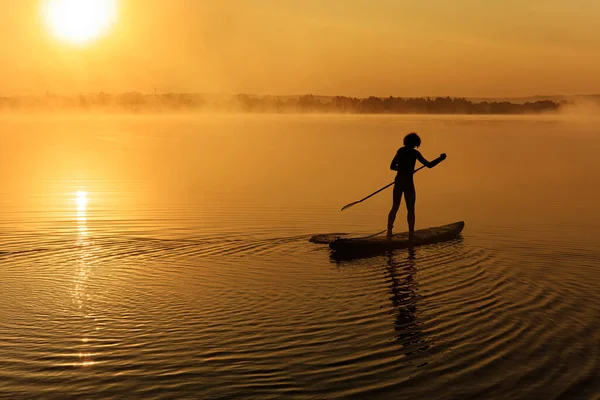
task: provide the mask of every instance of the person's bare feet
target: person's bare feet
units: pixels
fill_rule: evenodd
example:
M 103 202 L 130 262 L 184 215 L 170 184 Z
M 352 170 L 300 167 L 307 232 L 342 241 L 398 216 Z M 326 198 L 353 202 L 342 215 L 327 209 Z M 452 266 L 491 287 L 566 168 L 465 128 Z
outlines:
M 389 239 L 392 239 L 393 236 L 392 229 L 388 229 L 387 232 L 386 236 L 388 240 Z

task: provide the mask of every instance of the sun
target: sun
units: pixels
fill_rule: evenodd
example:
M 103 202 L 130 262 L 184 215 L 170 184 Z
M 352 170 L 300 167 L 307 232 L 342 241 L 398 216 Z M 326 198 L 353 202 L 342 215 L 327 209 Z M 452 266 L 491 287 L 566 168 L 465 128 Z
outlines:
M 117 0 L 44 0 L 42 10 L 45 22 L 51 32 L 58 38 L 73 44 L 82 45 L 90 42 L 107 33 L 116 20 L 117 16 Z

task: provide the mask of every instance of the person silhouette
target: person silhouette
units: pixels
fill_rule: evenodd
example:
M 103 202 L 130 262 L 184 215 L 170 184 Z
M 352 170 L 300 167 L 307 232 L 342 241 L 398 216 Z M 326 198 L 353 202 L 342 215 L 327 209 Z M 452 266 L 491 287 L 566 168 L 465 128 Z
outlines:
M 425 159 L 417 149 L 421 144 L 421 140 L 418 134 L 412 132 L 405 136 L 403 143 L 405 145 L 398 150 L 390 165 L 391 170 L 397 171 L 393 191 L 393 202 L 392 207 L 388 216 L 387 233 L 387 239 L 393 238 L 393 228 L 397 212 L 400 206 L 402 195 L 404 194 L 407 210 L 407 219 L 409 230 L 409 240 L 413 240 L 414 236 L 416 192 L 414 184 L 413 176 L 417 159 L 422 164 L 428 168 L 432 168 L 442 161 L 446 159 L 446 153 L 441 154 L 438 158 L 431 162 Z

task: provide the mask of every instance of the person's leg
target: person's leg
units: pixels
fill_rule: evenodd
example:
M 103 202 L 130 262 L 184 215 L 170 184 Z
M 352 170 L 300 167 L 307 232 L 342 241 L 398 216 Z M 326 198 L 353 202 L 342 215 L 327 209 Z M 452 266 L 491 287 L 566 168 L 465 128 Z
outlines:
M 393 234 L 392 231 L 395 219 L 401 203 L 402 193 L 402 189 L 399 184 L 395 184 L 393 191 L 393 203 L 392 207 L 388 216 L 387 233 L 387 238 L 391 238 Z
M 407 219 L 409 230 L 409 239 L 413 240 L 412 239 L 414 234 L 415 222 L 416 217 L 415 214 L 416 192 L 413 186 L 405 191 L 405 197 L 407 209 Z

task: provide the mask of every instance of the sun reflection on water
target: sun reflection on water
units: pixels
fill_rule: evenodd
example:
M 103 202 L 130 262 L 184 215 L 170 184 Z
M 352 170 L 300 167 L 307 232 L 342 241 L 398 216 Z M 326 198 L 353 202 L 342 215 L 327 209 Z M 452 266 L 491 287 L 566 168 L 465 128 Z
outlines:
M 85 212 L 87 208 L 88 198 L 87 192 L 81 190 L 76 192 L 75 204 L 76 202 L 78 212 Z
M 91 262 L 93 258 L 90 252 L 92 242 L 88 236 L 88 231 L 87 224 L 88 220 L 87 216 L 88 208 L 88 192 L 80 190 L 75 193 L 75 197 L 77 229 L 77 235 L 76 242 L 80 249 L 80 254 L 77 260 L 74 278 L 74 288 L 72 294 L 72 300 L 79 313 L 87 320 L 91 317 L 88 309 L 88 305 L 91 295 L 89 288 L 89 281 L 93 271 Z M 94 366 L 95 362 L 92 358 L 92 351 L 80 351 L 76 354 L 80 361 L 75 365 L 84 367 Z M 89 333 L 83 332 L 81 342 L 86 349 L 90 346 L 88 337 Z
M 79 235 L 78 239 L 78 243 L 82 245 L 81 241 L 87 234 L 87 213 L 88 195 L 86 191 L 80 191 L 82 190 L 76 192 L 75 197 L 75 203 L 77 208 L 76 217 Z

